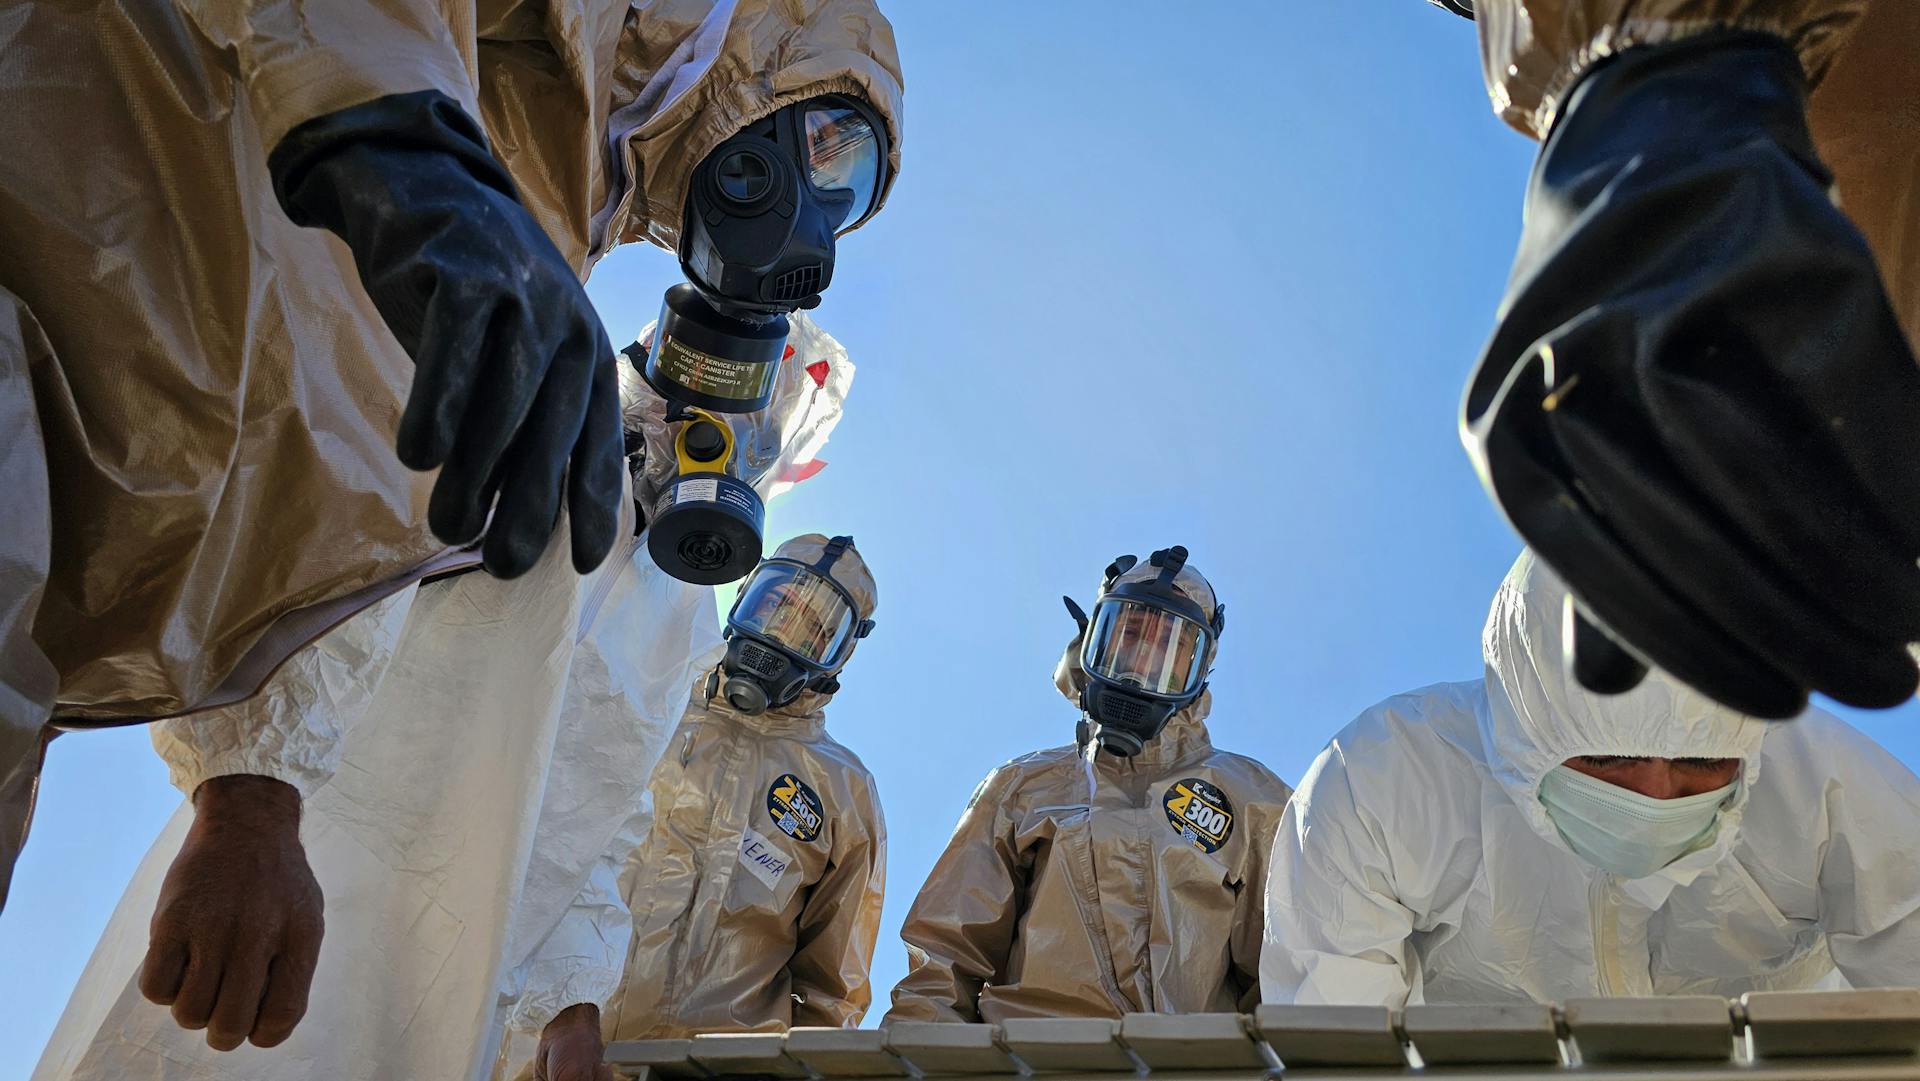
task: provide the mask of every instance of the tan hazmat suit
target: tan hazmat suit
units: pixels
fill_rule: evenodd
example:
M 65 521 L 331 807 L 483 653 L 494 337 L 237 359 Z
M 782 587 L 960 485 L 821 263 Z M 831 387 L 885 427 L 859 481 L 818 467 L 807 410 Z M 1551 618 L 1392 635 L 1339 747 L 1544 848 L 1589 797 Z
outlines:
M 581 276 L 613 244 L 642 238 L 673 247 L 692 168 L 738 128 L 789 103 L 831 91 L 864 95 L 886 120 L 898 155 L 901 83 L 891 29 L 869 0 L 696 0 L 292 3 L 282 0 L 31 0 L 8 9 L 0 134 L 0 404 L 9 508 L 0 525 L 0 865 L 10 866 L 30 805 L 40 725 L 49 716 L 152 719 L 233 702 L 250 695 L 282 660 L 349 615 L 432 569 L 442 549 L 424 524 L 431 476 L 405 470 L 392 445 L 413 368 L 363 291 L 347 248 L 327 232 L 294 227 L 275 201 L 264 163 L 280 137 L 303 121 L 391 94 L 438 89 L 479 119 L 522 198 Z
M 1291 789 L 1257 760 L 1213 748 L 1205 724 L 1211 697 L 1205 692 L 1131 758 L 1069 745 L 1026 754 L 993 771 L 976 790 L 947 847 L 928 876 L 902 927 L 910 971 L 893 990 L 887 1021 L 999 1022 L 1009 1018 L 1064 1016 L 1118 1017 L 1127 1012 L 1249 1012 L 1258 999 L 1258 967 L 1269 851 Z M 1080 640 L 1073 640 L 1055 673 L 1061 693 L 1078 705 Z M 1214 594 L 1190 565 L 1175 582 L 1212 616 Z M 1144 562 L 1125 577 L 1158 574 Z
M 619 987 L 600 1015 L 610 1040 L 662 1039 L 706 1032 L 766 1032 L 801 1025 L 856 1028 L 874 997 L 868 981 L 887 878 L 887 830 L 873 776 L 854 754 L 826 734 L 828 694 L 808 690 L 786 705 L 747 715 L 728 704 L 717 667 L 694 684 L 692 702 L 653 774 L 651 824 L 620 875 L 621 894 L 633 920 L 633 935 Z M 827 570 L 854 603 L 855 619 L 871 619 L 880 599 L 872 574 L 857 548 L 848 547 Z M 826 552 L 828 537 L 809 532 L 782 543 L 771 557 L 813 566 Z
M 620 989 L 602 1016 L 608 1039 L 679 1038 L 705 1032 L 781 1030 L 793 1026 L 857 1027 L 871 1002 L 869 973 L 882 910 L 886 847 L 884 820 L 874 779 L 858 758 L 825 732 L 827 696 L 806 691 L 794 704 L 755 715 L 740 714 L 703 679 L 652 780 L 654 822 L 647 842 L 634 854 L 623 883 L 635 930 Z

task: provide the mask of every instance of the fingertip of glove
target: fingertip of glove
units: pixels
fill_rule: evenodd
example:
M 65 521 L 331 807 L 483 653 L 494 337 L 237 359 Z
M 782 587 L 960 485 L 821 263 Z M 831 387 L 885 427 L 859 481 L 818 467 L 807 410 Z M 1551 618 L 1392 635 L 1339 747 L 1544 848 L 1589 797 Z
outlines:
M 469 493 L 451 487 L 444 474 L 435 484 L 430 497 L 428 511 L 428 524 L 435 536 L 447 544 L 458 546 L 470 544 L 479 537 L 485 525 L 485 508 L 474 505 Z
M 1573 655 L 1573 668 L 1576 679 L 1583 688 L 1592 693 L 1610 696 L 1626 693 L 1639 686 L 1647 674 L 1648 668 L 1617 647 L 1611 646 L 1599 649 L 1584 648 Z
M 575 531 L 572 547 L 572 561 L 575 571 L 582 575 L 590 574 L 602 565 L 611 552 L 614 530 L 607 529 L 604 536 L 588 537 L 585 530 Z
M 576 459 L 569 481 L 567 512 L 570 517 L 573 565 L 578 573 L 587 574 L 599 567 L 611 551 L 618 531 L 621 504 L 624 498 L 622 479 L 624 456 L 619 453 L 617 445 L 609 445 L 613 452 L 600 454 L 584 461 Z
M 1912 699 L 1920 685 L 1920 669 L 1904 644 L 1888 650 L 1882 655 L 1864 658 L 1861 669 L 1843 684 L 1815 687 L 1822 693 L 1845 705 L 1865 709 L 1887 709 L 1899 706 Z
M 1570 636 L 1568 651 L 1574 675 L 1580 685 L 1590 692 L 1603 695 L 1617 695 L 1631 690 L 1642 682 L 1648 671 L 1647 665 L 1591 620 L 1570 596 L 1567 617 L 1572 623 L 1567 630 Z
M 1793 719 L 1805 711 L 1809 704 L 1809 694 L 1802 692 L 1785 692 L 1730 701 L 1719 695 L 1714 696 L 1724 704 L 1747 716 L 1766 721 L 1781 721 Z
M 540 551 L 536 550 L 530 553 L 522 546 L 509 542 L 495 543 L 491 533 L 482 553 L 483 567 L 489 575 L 497 579 L 510 580 L 524 575 L 538 559 Z
M 597 496 L 589 500 L 570 502 L 572 561 L 576 572 L 584 575 L 592 572 L 602 564 L 611 552 L 618 529 L 618 509 L 621 493 L 616 486 L 610 500 Z
M 410 417 L 403 420 L 396 438 L 396 456 L 403 465 L 412 470 L 424 472 L 442 467 L 452 451 L 452 439 L 446 428 L 436 428 L 436 421 L 431 418 L 415 422 Z
M 407 468 L 417 472 L 426 472 L 438 468 L 444 463 L 445 455 L 433 453 L 424 447 L 402 440 L 396 445 L 397 459 Z

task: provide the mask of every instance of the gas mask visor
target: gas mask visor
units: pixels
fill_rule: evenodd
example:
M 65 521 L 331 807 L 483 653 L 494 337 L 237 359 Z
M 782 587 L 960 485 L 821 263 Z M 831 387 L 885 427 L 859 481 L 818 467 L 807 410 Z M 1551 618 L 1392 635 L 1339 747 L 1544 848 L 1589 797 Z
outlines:
M 810 686 L 830 693 L 838 687 L 835 673 L 846 663 L 857 640 L 872 632 L 873 620 L 860 618 L 853 598 L 823 570 L 843 551 L 849 540 L 835 537 L 819 567 L 811 567 L 793 560 L 773 559 L 762 562 L 743 585 L 727 618 L 728 651 L 722 663 L 725 697 L 734 708 L 749 715 L 790 702 Z
M 1190 701 L 1203 686 L 1212 638 L 1211 628 L 1153 598 L 1137 598 L 1108 594 L 1096 604 L 1082 650 L 1081 665 L 1090 677 L 1141 695 L 1179 702 Z
M 876 209 L 887 153 L 874 116 L 853 99 L 835 95 L 806 102 L 802 122 L 806 143 L 809 179 L 812 187 L 837 198 L 844 192 L 851 200 L 844 219 L 836 228 L 836 236 L 844 235 L 866 221 Z
M 770 559 L 760 564 L 742 587 L 728 618 L 728 629 L 769 642 L 816 671 L 831 672 L 845 662 L 861 626 L 851 597 L 833 580 L 798 563 Z

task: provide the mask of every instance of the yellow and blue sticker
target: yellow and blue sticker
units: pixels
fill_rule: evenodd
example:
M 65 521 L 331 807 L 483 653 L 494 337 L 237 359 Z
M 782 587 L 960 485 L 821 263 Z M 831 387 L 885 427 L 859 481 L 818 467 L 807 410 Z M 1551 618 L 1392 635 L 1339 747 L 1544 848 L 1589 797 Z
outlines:
M 1221 789 L 1207 781 L 1197 778 L 1186 778 L 1171 784 L 1162 800 L 1170 826 L 1184 840 L 1204 852 L 1215 853 L 1229 838 L 1233 829 L 1234 817 L 1231 801 Z
M 824 807 L 817 793 L 793 773 L 781 774 L 769 790 L 767 796 L 768 811 L 776 827 L 797 841 L 810 842 L 818 837 L 825 823 Z

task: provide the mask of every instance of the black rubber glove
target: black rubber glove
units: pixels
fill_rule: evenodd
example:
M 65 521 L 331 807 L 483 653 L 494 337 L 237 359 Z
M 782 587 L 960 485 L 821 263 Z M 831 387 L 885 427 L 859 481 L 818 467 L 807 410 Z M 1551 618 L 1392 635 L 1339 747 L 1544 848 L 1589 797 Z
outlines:
M 397 438 L 398 458 L 413 470 L 441 468 L 429 504 L 429 525 L 449 544 L 468 544 L 486 530 L 483 557 L 487 571 L 504 579 L 522 574 L 538 560 L 557 524 L 563 483 L 571 522 L 572 561 L 582 574 L 598 566 L 612 546 L 621 496 L 622 444 L 615 357 L 597 315 L 574 272 L 518 198 L 509 175 L 489 151 L 479 126 L 449 96 L 429 90 L 385 97 L 300 124 L 275 147 L 268 162 L 280 202 L 295 223 L 329 229 L 349 245 L 366 292 L 417 367 Z
M 1594 690 L 1618 691 L 1639 681 L 1635 659 L 1608 650 L 1595 625 L 1638 655 L 1734 709 L 1763 718 L 1797 714 L 1813 689 L 1855 706 L 1888 707 L 1912 697 L 1918 675 L 1904 644 L 1920 639 L 1920 374 L 1863 236 L 1829 198 L 1830 175 L 1816 155 L 1805 118 L 1803 74 L 1792 50 L 1770 35 L 1726 34 L 1626 50 L 1577 84 L 1541 153 L 1528 190 L 1523 236 L 1499 324 L 1464 399 L 1463 436 L 1489 491 L 1521 535 L 1566 580 L 1590 625 L 1572 628 L 1575 673 Z

